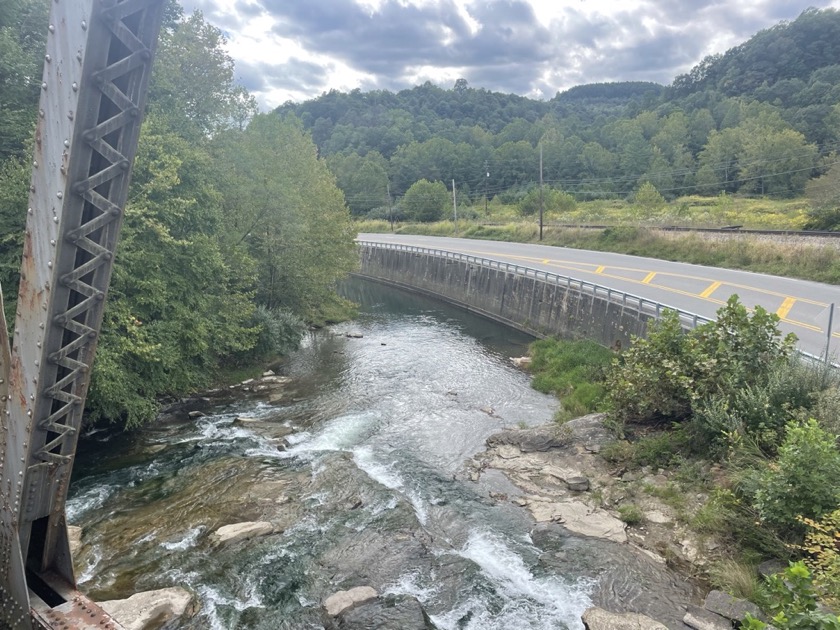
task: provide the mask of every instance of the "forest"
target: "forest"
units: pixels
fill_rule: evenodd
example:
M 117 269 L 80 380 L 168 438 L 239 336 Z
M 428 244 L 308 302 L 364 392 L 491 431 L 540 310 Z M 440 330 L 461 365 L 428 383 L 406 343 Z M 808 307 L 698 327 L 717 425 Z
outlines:
M 196 13 L 186 17 L 174 1 L 167 3 L 110 291 L 87 404 L 86 422 L 116 422 L 132 427 L 153 419 L 160 401 L 208 386 L 232 367 L 255 365 L 296 347 L 307 325 L 340 316 L 349 308 L 335 293 L 335 283 L 354 267 L 357 258 L 350 216 L 341 193 L 311 139 L 298 120 L 258 113 L 253 97 L 233 81 L 233 61 L 224 51 L 222 33 Z M 37 110 L 49 3 L 39 0 L 18 0 L 0 3 L 0 277 L 9 325 L 13 325 L 31 166 L 30 149 Z
M 395 93 L 383 91 L 341 93 L 334 90 L 304 103 L 287 103 L 275 110 L 281 115 L 294 114 L 303 122 L 337 179 L 353 215 L 382 219 L 391 205 L 400 212 L 400 199 L 416 181 L 440 182 L 450 190 L 454 179 L 461 206 L 484 204 L 487 198 L 516 204 L 539 182 L 541 152 L 544 183 L 579 200 L 628 198 L 649 181 L 667 200 L 689 195 L 715 196 L 721 193 L 791 199 L 806 194 L 809 182 L 828 176 L 821 184 L 833 182 L 833 194 L 815 200 L 814 228 L 837 228 L 836 212 L 824 212 L 838 206 L 837 148 L 840 141 L 840 10 L 808 9 L 792 22 L 782 22 L 721 55 L 709 56 L 667 86 L 640 82 L 582 85 L 542 102 L 472 87 L 461 78 L 449 90 L 429 83 Z

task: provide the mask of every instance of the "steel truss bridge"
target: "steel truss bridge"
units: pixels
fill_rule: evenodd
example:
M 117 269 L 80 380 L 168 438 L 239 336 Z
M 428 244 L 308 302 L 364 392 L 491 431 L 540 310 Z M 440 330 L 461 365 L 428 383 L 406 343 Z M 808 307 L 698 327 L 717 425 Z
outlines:
M 122 628 L 99 607 L 76 590 L 65 515 L 65 504 L 90 376 L 143 114 L 145 99 L 163 8 L 163 0 L 52 0 L 35 141 L 18 300 L 13 339 L 9 339 L 0 295 L 0 592 L 0 627 L 8 630 Z

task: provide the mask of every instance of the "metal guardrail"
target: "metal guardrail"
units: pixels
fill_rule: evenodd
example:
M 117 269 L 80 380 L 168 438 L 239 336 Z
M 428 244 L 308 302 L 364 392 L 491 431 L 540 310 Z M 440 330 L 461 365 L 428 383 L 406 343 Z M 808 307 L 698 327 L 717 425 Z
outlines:
M 638 312 L 659 319 L 664 311 L 672 311 L 676 313 L 684 330 L 691 330 L 702 324 L 716 321 L 710 318 L 636 295 L 587 281 L 516 264 L 444 250 L 390 243 L 384 243 L 372 241 L 357 241 L 358 246 L 407 252 L 419 255 L 429 255 L 441 258 L 460 261 L 535 279 L 597 297 L 605 298 L 611 302 L 619 303 L 624 307 L 634 308 Z M 821 363 L 825 362 L 825 358 L 797 349 L 800 356 L 807 360 Z M 830 366 L 840 369 L 840 364 L 831 362 Z
M 624 307 L 634 308 L 637 312 L 659 318 L 665 310 L 675 311 L 680 318 L 681 323 L 685 329 L 692 329 L 703 323 L 715 321 L 701 315 L 669 306 L 640 296 L 572 277 L 511 263 L 444 250 L 397 244 L 368 241 L 357 241 L 360 246 L 408 252 L 460 261 L 539 280 L 596 297 L 606 298 L 610 302 L 619 303 Z

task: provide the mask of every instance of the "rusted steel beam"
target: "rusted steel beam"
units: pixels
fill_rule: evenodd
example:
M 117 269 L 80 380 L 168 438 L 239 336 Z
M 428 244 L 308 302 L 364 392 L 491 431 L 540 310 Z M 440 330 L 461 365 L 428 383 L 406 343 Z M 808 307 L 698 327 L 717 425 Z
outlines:
M 162 14 L 162 0 L 55 0 L 52 4 L 36 135 L 18 303 L 9 367 L 8 392 L 3 411 L 3 450 L 0 454 L 0 628 L 31 629 L 30 598 L 35 597 L 57 610 L 67 602 L 59 592 L 72 593 L 74 581 L 64 509 L 90 375 L 141 122 L 151 65 Z

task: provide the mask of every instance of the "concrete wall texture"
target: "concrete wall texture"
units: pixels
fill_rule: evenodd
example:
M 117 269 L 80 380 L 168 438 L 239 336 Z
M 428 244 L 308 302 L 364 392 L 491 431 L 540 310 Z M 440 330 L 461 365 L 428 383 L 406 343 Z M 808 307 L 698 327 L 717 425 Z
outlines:
M 607 347 L 627 348 L 632 336 L 645 336 L 648 322 L 656 316 L 656 311 L 649 312 L 653 303 L 643 304 L 621 293 L 541 272 L 536 273 L 517 266 L 416 248 L 397 248 L 360 243 L 361 266 L 358 275 L 442 299 L 539 337 L 553 335 L 575 338 L 589 338 Z

